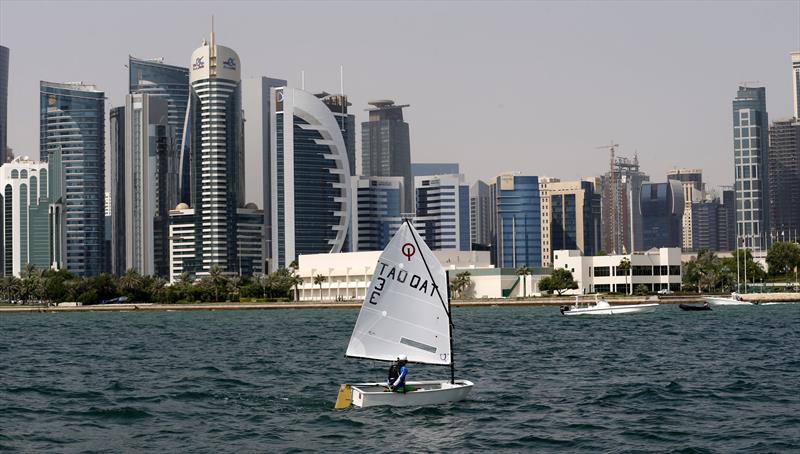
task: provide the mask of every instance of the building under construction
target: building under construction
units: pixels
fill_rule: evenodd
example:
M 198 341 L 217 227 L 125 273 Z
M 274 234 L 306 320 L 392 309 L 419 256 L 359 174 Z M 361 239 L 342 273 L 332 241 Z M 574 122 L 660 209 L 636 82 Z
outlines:
M 643 182 L 649 181 L 649 177 L 640 171 L 638 156 L 631 158 L 619 156 L 614 156 L 612 151 L 609 171 L 600 178 L 602 197 L 602 235 L 601 246 L 602 250 L 610 254 L 615 254 L 629 253 L 641 248 L 643 243 L 642 232 L 642 218 L 640 210 L 640 190 Z

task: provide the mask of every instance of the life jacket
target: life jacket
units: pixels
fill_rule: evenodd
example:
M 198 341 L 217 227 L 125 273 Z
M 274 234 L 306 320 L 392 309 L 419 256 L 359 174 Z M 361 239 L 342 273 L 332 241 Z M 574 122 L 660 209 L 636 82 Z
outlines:
M 394 363 L 390 367 L 388 374 L 388 381 L 390 384 L 397 380 L 397 379 L 400 375 L 400 367 L 398 364 Z

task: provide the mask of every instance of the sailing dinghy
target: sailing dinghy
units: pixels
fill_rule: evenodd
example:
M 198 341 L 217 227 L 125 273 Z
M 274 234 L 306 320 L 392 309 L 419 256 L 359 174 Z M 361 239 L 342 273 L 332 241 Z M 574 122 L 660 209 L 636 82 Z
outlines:
M 455 380 L 452 346 L 452 326 L 447 277 L 444 269 L 409 221 L 405 220 L 380 257 L 357 320 L 346 353 L 347 357 L 393 362 L 401 355 L 406 355 L 409 363 L 451 366 L 450 380 L 405 382 L 414 390 L 403 393 L 392 392 L 385 383 L 341 384 L 336 404 L 337 409 L 353 406 L 366 407 L 382 405 L 397 406 L 420 406 L 441 404 L 464 399 L 474 386 L 469 380 Z

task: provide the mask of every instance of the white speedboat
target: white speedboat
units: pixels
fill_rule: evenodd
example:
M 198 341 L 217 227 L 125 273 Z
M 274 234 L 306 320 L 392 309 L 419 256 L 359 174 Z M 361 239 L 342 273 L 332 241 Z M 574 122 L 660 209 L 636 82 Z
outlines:
M 659 304 L 655 303 L 627 305 L 611 305 L 605 300 L 597 298 L 593 304 L 581 304 L 576 296 L 576 303 L 571 306 L 562 306 L 560 309 L 562 314 L 571 316 L 578 315 L 613 315 L 631 313 L 646 313 L 655 311 Z
M 409 221 L 405 221 L 379 257 L 372 280 L 352 333 L 346 352 L 347 357 L 393 362 L 404 354 L 410 363 L 450 366 L 450 379 L 431 381 L 406 382 L 407 392 L 392 392 L 385 383 L 344 384 L 340 386 L 335 409 L 384 405 L 393 406 L 428 406 L 463 400 L 475 385 L 470 380 L 455 380 L 452 346 L 452 327 L 447 275 L 444 269 Z
M 732 305 L 743 306 L 754 305 L 755 303 L 744 301 L 740 295 L 736 292 L 732 292 L 730 297 L 704 296 L 702 299 L 710 305 L 715 306 L 723 306 Z

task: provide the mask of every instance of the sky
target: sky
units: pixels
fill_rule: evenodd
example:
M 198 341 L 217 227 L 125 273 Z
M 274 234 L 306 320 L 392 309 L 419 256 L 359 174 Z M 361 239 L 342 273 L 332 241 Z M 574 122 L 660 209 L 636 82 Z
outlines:
M 243 77 L 269 76 L 283 78 L 299 89 L 302 70 L 307 91 L 340 92 L 340 65 L 344 74 L 343 85 L 359 123 L 366 120 L 367 101 L 386 98 L 410 105 L 405 114 L 411 132 L 412 162 L 459 162 L 468 183 L 510 171 L 570 180 L 601 174 L 608 169 L 608 150 L 596 148 L 614 141 L 625 157 L 637 153 L 643 170 L 655 181 L 664 181 L 668 170 L 675 167 L 701 168 L 710 187 L 733 183 L 732 123 L 731 103 L 741 82 L 765 86 L 770 119 L 791 116 L 791 52 L 800 50 L 800 0 L 777 1 L 551 2 L 154 2 L 45 2 L 0 0 L 0 44 L 10 47 L 9 144 L 17 155 L 39 156 L 38 81 L 85 81 L 106 92 L 108 107 L 122 105 L 127 89 L 127 55 L 143 58 L 164 57 L 167 63 L 188 66 L 192 51 L 209 35 L 212 14 L 218 43 L 233 48 L 241 58 Z

